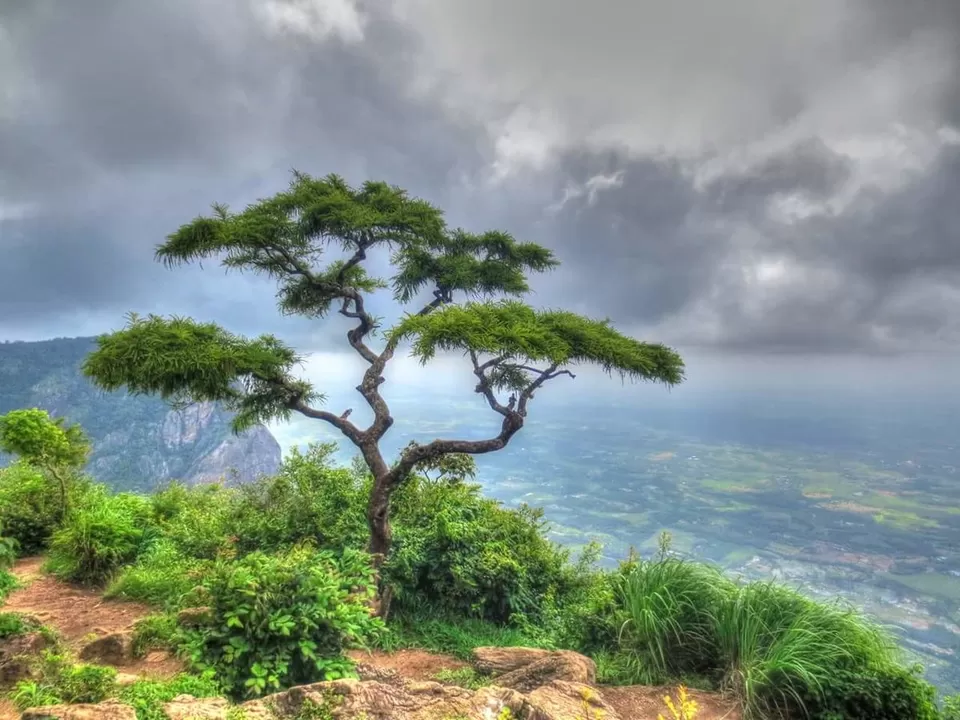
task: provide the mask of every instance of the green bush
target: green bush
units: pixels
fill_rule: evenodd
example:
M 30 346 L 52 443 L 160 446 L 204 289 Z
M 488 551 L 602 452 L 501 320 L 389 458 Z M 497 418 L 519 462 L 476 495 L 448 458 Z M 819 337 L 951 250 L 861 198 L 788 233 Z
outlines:
M 217 562 L 205 578 L 197 602 L 212 609 L 210 622 L 187 632 L 186 648 L 193 663 L 201 669 L 213 669 L 232 696 L 256 696 L 291 685 L 347 676 L 353 665 L 343 657 L 343 650 L 352 644 L 362 645 L 382 628 L 380 621 L 370 616 L 367 602 L 372 595 L 372 575 L 367 557 L 351 550 L 338 557 L 303 546 L 272 556 L 257 552 L 238 560 Z
M 0 569 L 0 604 L 4 601 L 8 594 L 18 587 L 19 584 L 15 576 L 8 572 Z
M 98 487 L 71 510 L 62 527 L 55 532 L 50 544 L 49 560 L 47 566 L 50 571 L 65 580 L 96 584 L 106 582 L 116 570 L 136 559 L 151 538 L 148 501 L 137 496 L 126 494 L 110 495 L 103 487 Z
M 413 477 L 396 493 L 394 511 L 394 546 L 384 569 L 385 577 L 394 589 L 394 602 L 398 611 L 416 610 L 425 603 L 441 613 L 505 622 L 518 615 L 534 621 L 539 618 L 546 593 L 564 580 L 569 554 L 545 538 L 542 511 L 523 506 L 515 510 L 504 508 L 498 502 L 482 497 L 479 485 Z
M 134 565 L 123 568 L 107 587 L 106 596 L 138 601 L 169 609 L 183 608 L 184 599 L 197 585 L 204 569 L 211 562 L 189 558 L 183 554 L 170 538 L 162 537 L 146 549 Z
M 0 572 L 8 570 L 13 566 L 17 558 L 17 554 L 19 549 L 19 543 L 15 538 L 4 536 L 2 523 L 0 523 Z
M 162 706 L 179 695 L 186 694 L 197 698 L 214 697 L 221 694 L 221 690 L 212 673 L 207 673 L 199 676 L 182 674 L 167 681 L 139 680 L 120 690 L 118 699 L 134 708 L 138 720 L 167 720 Z
M 834 671 L 828 681 L 823 683 L 821 695 L 804 698 L 811 720 L 928 720 L 951 720 L 948 713 L 941 714 L 935 703 L 936 690 L 919 676 L 922 670 L 919 666 L 909 669 L 892 665 L 879 668 Z
M 960 694 L 943 697 L 942 708 L 942 720 L 960 720 Z
M 20 614 L 4 612 L 0 614 L 0 639 L 20 635 L 26 631 L 27 626 Z
M 242 554 L 255 551 L 269 552 L 290 547 L 305 540 L 312 540 L 319 548 L 337 551 L 364 548 L 368 538 L 365 510 L 369 489 L 366 478 L 348 468 L 331 467 L 331 457 L 337 446 L 330 444 L 314 444 L 303 454 L 294 449 L 284 462 L 278 474 L 240 487 L 230 520 L 230 533 L 237 538 L 237 551 Z
M 236 501 L 237 491 L 217 484 L 206 484 L 188 487 L 180 483 L 173 483 L 151 496 L 151 512 L 153 520 L 164 536 L 172 542 L 180 553 L 187 557 L 212 560 L 219 557 L 229 556 L 232 552 L 232 534 L 229 528 L 229 519 Z
M 16 541 L 20 552 L 26 555 L 38 554 L 46 548 L 63 510 L 57 484 L 40 470 L 21 461 L 0 470 L 0 524 L 3 528 L 5 536 Z

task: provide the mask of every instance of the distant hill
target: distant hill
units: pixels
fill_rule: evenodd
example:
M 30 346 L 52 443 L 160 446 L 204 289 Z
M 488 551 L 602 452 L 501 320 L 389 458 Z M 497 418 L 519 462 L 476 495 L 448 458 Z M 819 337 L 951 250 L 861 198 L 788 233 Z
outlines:
M 282 450 L 267 428 L 259 426 L 238 436 L 233 435 L 229 425 L 231 414 L 214 404 L 206 403 L 176 412 L 157 397 L 136 396 L 121 392 L 107 393 L 95 387 L 80 372 L 82 361 L 95 346 L 94 338 L 70 338 L 36 342 L 0 342 L 0 414 L 22 407 L 37 407 L 81 425 L 93 442 L 93 453 L 87 469 L 92 476 L 116 488 L 147 490 L 166 480 L 177 479 L 192 483 L 213 481 L 225 477 L 228 482 L 244 482 L 277 471 Z M 0 455 L 0 466 L 9 461 Z

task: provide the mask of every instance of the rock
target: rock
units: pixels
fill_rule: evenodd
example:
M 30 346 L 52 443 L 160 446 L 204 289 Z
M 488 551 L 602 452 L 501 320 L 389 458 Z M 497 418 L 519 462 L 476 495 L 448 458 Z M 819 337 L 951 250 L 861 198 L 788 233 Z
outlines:
M 0 686 L 10 686 L 21 680 L 29 678 L 34 674 L 34 658 L 51 645 L 50 641 L 45 635 L 38 632 L 29 632 L 24 634 L 17 635 L 0 640 Z
M 363 663 L 356 663 L 355 670 L 359 679 L 365 681 L 374 681 L 389 685 L 403 685 L 403 679 L 397 670 L 390 668 L 382 668 Z
M 502 648 L 498 647 L 478 647 L 473 650 L 473 664 L 479 673 L 495 677 L 518 669 L 550 655 L 551 651 L 540 649 L 521 647 Z
M 138 675 L 126 673 L 118 673 L 115 678 L 115 684 L 119 687 L 125 687 L 135 683 L 141 679 Z
M 79 658 L 84 661 L 115 666 L 122 666 L 134 661 L 132 635 L 128 632 L 118 632 L 109 634 L 94 640 L 85 645 L 80 651 Z
M 212 610 L 208 607 L 185 608 L 177 613 L 177 620 L 179 624 L 185 627 L 197 627 L 208 623 L 212 618 Z
M 222 720 L 226 718 L 230 705 L 226 699 L 220 697 L 199 699 L 189 695 L 179 695 L 169 702 L 164 704 L 164 711 L 169 720 Z
M 271 720 L 276 717 L 293 718 L 298 714 L 305 702 L 312 702 L 335 719 L 344 720 L 362 717 L 368 720 L 436 720 L 440 718 L 456 718 L 460 720 L 485 720 L 496 717 L 506 706 L 516 718 L 524 718 L 525 700 L 521 694 L 506 688 L 488 687 L 475 691 L 433 682 L 407 683 L 397 686 L 371 681 L 344 679 L 293 688 L 287 691 L 240 705 L 248 720 Z
M 574 718 L 586 720 L 622 720 L 615 709 L 605 702 L 597 689 L 584 684 L 564 681 L 554 681 L 530 692 L 526 697 L 526 704 L 524 720 L 564 720 Z
M 58 705 L 31 708 L 22 713 L 21 720 L 47 720 L 53 718 L 60 720 L 136 720 L 136 713 L 131 706 L 114 701 L 108 701 L 96 704 Z
M 594 684 L 596 680 L 596 666 L 592 659 L 571 651 L 549 652 L 544 656 L 528 664 L 506 673 L 496 676 L 495 681 L 497 685 L 514 689 L 520 692 L 528 693 L 553 681 L 558 680 L 589 685 Z

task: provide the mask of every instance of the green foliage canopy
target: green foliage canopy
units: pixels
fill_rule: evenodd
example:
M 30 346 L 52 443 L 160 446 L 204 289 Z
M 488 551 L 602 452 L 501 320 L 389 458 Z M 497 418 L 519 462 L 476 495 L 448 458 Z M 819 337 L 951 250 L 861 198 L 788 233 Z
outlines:
M 46 411 L 36 408 L 29 408 L 10 411 L 4 415 L 0 415 L 0 451 L 16 455 L 27 463 L 43 468 L 60 467 L 78 469 L 86 463 L 90 448 L 82 429 L 76 425 L 65 426 L 63 418 L 52 419 Z

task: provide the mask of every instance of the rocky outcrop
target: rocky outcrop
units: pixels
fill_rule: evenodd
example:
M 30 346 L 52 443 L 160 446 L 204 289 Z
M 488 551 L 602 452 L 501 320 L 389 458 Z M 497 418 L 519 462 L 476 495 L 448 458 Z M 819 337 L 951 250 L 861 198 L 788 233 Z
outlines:
M 562 681 L 585 685 L 593 685 L 596 681 L 596 665 L 592 659 L 571 651 L 556 651 L 547 654 L 534 661 L 505 673 L 494 676 L 494 683 L 523 692 L 529 692 L 555 681 Z
M 147 490 L 168 480 L 181 480 L 192 484 L 224 480 L 228 483 L 243 483 L 277 472 L 281 458 L 281 448 L 267 428 L 259 426 L 235 436 L 230 426 L 231 414 L 215 403 L 200 403 L 176 411 L 158 397 L 130 395 L 124 391 L 102 392 L 79 372 L 83 361 L 97 345 L 91 337 L 29 343 L 0 343 L 0 414 L 22 407 L 37 407 L 81 425 L 92 440 L 93 450 L 87 470 L 99 480 L 122 489 Z M 0 467 L 10 459 L 0 455 Z
M 515 670 L 551 655 L 552 651 L 542 649 L 521 647 L 476 647 L 471 654 L 474 666 L 479 673 L 495 677 Z
M 606 703 L 598 690 L 584 681 L 595 678 L 595 667 L 589 659 L 572 652 L 531 651 L 526 648 L 481 648 L 475 658 L 476 665 L 510 670 L 499 676 L 519 687 L 505 686 L 496 678 L 493 685 L 474 690 L 433 682 L 406 682 L 395 671 L 362 664 L 356 668 L 361 679 L 345 679 L 302 686 L 246 703 L 238 707 L 245 720 L 284 720 L 303 716 L 305 703 L 315 706 L 315 715 L 341 720 L 435 720 L 449 718 L 460 720 L 495 720 L 507 709 L 514 720 L 562 720 L 585 719 L 622 720 L 616 710 Z M 221 699 L 196 699 L 189 696 L 180 696 L 164 707 L 169 720 L 226 720 L 230 707 Z
M 119 667 L 126 665 L 134 661 L 132 633 L 127 632 L 109 633 L 88 643 L 79 651 L 79 658 L 83 661 Z
M 0 639 L 0 688 L 12 686 L 17 682 L 32 677 L 35 658 L 43 651 L 51 645 L 47 636 L 39 632 L 33 631 Z

